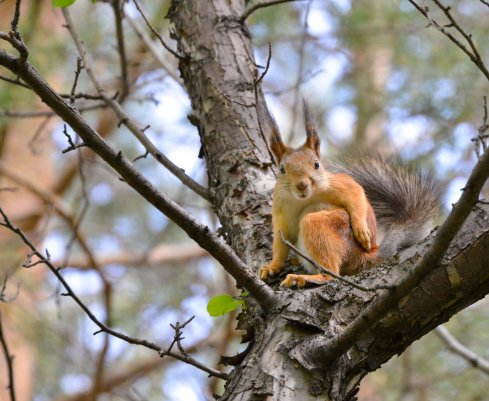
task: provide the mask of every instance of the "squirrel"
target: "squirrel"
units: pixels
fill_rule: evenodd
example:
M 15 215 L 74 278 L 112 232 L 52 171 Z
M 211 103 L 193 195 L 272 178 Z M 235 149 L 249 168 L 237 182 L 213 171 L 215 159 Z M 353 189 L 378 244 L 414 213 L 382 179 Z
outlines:
M 344 275 L 356 274 L 372 266 L 378 261 L 414 244 L 429 234 L 439 210 L 440 189 L 433 176 L 407 166 L 400 159 L 388 160 L 381 158 L 351 158 L 342 163 L 323 163 L 320 158 L 320 142 L 308 104 L 304 99 L 304 109 L 306 140 L 302 146 L 294 149 L 283 144 L 275 119 L 267 113 L 263 121 L 266 129 L 270 134 L 270 147 L 279 165 L 279 172 L 273 193 L 272 210 L 273 238 L 272 261 L 260 268 L 259 275 L 264 280 L 279 273 L 287 260 L 290 250 L 281 239 L 281 234 L 318 264 L 337 274 Z M 304 266 L 310 274 L 288 274 L 280 285 L 287 287 L 297 286 L 302 287 L 309 283 L 321 284 L 330 280 L 331 276 L 315 269 L 311 264 L 306 262 Z

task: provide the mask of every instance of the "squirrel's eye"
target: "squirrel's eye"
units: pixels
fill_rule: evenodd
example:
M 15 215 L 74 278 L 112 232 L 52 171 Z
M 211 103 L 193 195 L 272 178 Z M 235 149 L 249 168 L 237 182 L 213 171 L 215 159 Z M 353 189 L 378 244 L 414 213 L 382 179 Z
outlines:
M 316 160 L 314 166 L 315 169 L 319 169 L 320 166 L 319 161 Z
M 280 172 L 283 174 L 285 174 L 285 166 L 284 165 L 280 165 Z

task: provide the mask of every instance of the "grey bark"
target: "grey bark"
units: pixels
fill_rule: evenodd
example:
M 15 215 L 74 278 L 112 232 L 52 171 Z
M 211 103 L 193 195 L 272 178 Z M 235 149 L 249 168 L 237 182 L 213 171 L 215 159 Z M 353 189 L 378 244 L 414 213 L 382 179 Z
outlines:
M 321 288 L 282 292 L 285 306 L 263 311 L 254 307 L 252 301 L 247 313 L 241 317 L 241 325 L 252 326 L 253 343 L 244 361 L 235 369 L 220 400 L 313 400 L 322 399 L 345 400 L 354 399 L 359 383 L 364 376 L 457 312 L 489 293 L 489 272 L 486 254 L 489 243 L 489 216 L 487 208 L 479 208 L 474 211 L 453 243 L 443 262 L 435 267 L 420 285 L 389 309 L 384 318 L 371 323 L 365 333 L 347 352 L 333 356 L 332 362 L 323 367 L 309 352 L 345 330 L 354 318 L 385 291 L 363 292 L 337 280 Z M 174 0 L 169 15 L 174 24 L 178 50 L 187 56 L 180 62 L 180 69 L 192 103 L 192 120 L 198 127 L 208 168 L 210 188 L 216 209 L 228 241 L 248 266 L 254 270 L 269 259 L 271 223 L 270 219 L 271 191 L 274 179 L 271 157 L 260 131 L 255 109 L 251 106 L 255 103 L 254 82 L 256 75 L 250 35 L 240 18 L 245 8 L 242 0 Z M 432 238 L 382 265 L 357 277 L 364 285 L 393 284 L 402 276 L 409 273 L 431 243 Z

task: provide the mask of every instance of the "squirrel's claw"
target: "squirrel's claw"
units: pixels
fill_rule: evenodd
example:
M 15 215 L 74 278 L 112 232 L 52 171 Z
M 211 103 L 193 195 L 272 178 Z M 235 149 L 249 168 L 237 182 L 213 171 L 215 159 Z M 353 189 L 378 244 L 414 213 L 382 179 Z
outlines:
M 277 273 L 280 269 L 281 268 L 277 268 L 270 265 L 265 265 L 260 269 L 258 274 L 261 279 L 264 280 L 269 279 L 267 278 L 272 277 L 277 274 Z
M 301 287 L 305 287 L 306 281 L 303 275 L 289 274 L 288 274 L 285 279 L 281 282 L 280 286 L 289 288 L 293 286 Z
M 370 251 L 371 249 L 371 234 L 366 224 L 363 225 L 359 227 L 353 227 L 353 232 L 354 236 L 357 241 L 366 251 Z

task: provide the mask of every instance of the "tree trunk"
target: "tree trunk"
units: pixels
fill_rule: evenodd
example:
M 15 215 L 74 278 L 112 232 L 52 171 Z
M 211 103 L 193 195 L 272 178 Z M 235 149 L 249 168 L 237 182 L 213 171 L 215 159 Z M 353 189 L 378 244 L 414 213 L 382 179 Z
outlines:
M 240 319 L 252 326 L 253 342 L 245 358 L 233 372 L 221 400 L 354 400 L 360 381 L 363 377 L 455 313 L 484 296 L 489 290 L 489 270 L 484 255 L 489 244 L 489 210 L 480 208 L 474 211 L 450 249 L 443 263 L 433 267 L 432 273 L 417 287 L 395 304 L 386 305 L 387 312 L 381 320 L 369 322 L 368 328 L 347 352 L 339 352 L 322 360 L 313 353 L 321 345 L 333 343 L 339 333 L 347 332 L 350 322 L 383 294 L 394 289 L 365 292 L 338 281 L 313 289 L 281 292 L 286 299 L 281 310 L 261 310 L 252 303 Z M 270 153 L 260 132 L 255 106 L 255 81 L 257 76 L 250 36 L 246 26 L 239 18 L 245 9 L 243 0 L 174 0 L 169 15 L 175 26 L 175 37 L 181 55 L 180 68 L 193 108 L 191 119 L 198 127 L 207 164 L 213 201 L 228 241 L 247 265 L 254 271 L 270 257 L 271 223 L 270 214 L 271 194 L 274 178 Z M 393 286 L 401 276 L 408 274 L 430 244 L 430 240 L 403 253 L 400 257 L 359 276 L 363 284 L 370 287 L 380 284 Z M 258 88 L 258 102 L 263 100 Z

